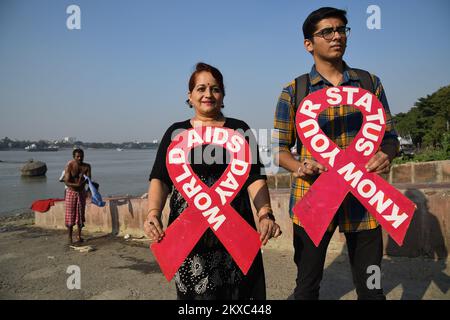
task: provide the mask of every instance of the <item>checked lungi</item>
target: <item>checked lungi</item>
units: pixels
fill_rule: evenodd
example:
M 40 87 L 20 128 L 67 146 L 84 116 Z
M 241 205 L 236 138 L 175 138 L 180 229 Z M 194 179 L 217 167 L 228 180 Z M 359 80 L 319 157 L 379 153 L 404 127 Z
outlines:
M 67 227 L 71 227 L 75 225 L 75 224 L 81 227 L 84 227 L 85 217 L 86 192 L 85 190 L 78 192 L 68 188 L 65 195 L 65 223 Z

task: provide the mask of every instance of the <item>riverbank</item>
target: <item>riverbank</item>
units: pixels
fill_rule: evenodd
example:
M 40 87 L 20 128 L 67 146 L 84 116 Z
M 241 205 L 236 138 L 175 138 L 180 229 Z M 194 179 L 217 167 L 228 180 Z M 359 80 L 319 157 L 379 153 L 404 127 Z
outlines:
M 80 252 L 65 246 L 67 235 L 64 230 L 52 230 L 37 228 L 34 224 L 34 215 L 28 211 L 18 215 L 0 218 L 0 299 L 73 299 L 77 300 L 94 299 L 121 299 L 130 300 L 139 299 L 164 300 L 176 298 L 174 283 L 168 283 L 162 274 L 148 247 L 146 239 L 126 239 L 105 233 L 85 233 L 86 242 L 82 245 L 90 246 L 96 250 L 88 252 Z M 383 260 L 383 273 L 382 280 L 388 299 L 450 299 L 450 273 L 449 260 L 437 260 L 422 258 L 390 257 L 386 256 Z M 295 286 L 296 268 L 292 259 L 293 251 L 277 248 L 276 241 L 263 249 L 263 254 L 267 283 L 267 298 L 274 300 L 283 300 L 288 298 Z M 339 243 L 330 243 L 323 280 L 321 287 L 321 299 L 355 299 L 348 260 L 345 248 Z M 69 290 L 66 285 L 69 274 L 65 272 L 70 265 L 80 266 L 81 276 L 81 289 Z
M 5 161 L 0 164 L 0 217 L 8 215 L 12 210 L 29 208 L 35 200 L 64 197 L 64 184 L 59 179 L 64 168 L 68 161 L 72 159 L 71 150 L 54 152 L 30 153 L 24 151 L 0 151 L 0 160 Z M 109 149 L 87 149 L 85 153 L 85 161 L 91 165 L 93 180 L 100 184 L 100 192 L 103 197 L 122 195 L 132 195 L 139 196 L 148 191 L 148 175 L 152 167 L 157 150 L 125 150 L 121 152 Z M 47 172 L 45 176 L 32 178 L 22 177 L 20 170 L 24 163 L 30 158 L 47 163 Z

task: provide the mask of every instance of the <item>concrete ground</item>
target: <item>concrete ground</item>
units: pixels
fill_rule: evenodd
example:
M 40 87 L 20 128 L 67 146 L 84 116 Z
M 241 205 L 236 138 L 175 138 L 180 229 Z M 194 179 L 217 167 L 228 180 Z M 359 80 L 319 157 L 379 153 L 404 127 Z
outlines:
M 85 234 L 86 245 L 94 247 L 96 251 L 86 252 L 79 252 L 65 246 L 67 235 L 62 231 L 40 229 L 33 226 L 33 219 L 31 215 L 0 220 L 0 299 L 165 299 L 176 299 L 174 283 L 168 283 L 160 271 L 144 239 L 127 239 L 99 234 Z M 383 261 L 382 281 L 388 299 L 450 299 L 450 271 L 449 260 L 434 260 L 423 258 L 386 257 Z M 266 274 L 268 299 L 283 300 L 289 297 L 295 285 L 296 268 L 292 258 L 293 251 L 278 249 L 275 242 L 263 249 L 263 254 Z M 330 243 L 321 290 L 321 299 L 355 299 L 348 260 L 345 249 L 337 243 Z M 79 266 L 81 274 L 81 289 L 68 290 L 67 279 L 71 276 L 66 271 L 70 265 Z

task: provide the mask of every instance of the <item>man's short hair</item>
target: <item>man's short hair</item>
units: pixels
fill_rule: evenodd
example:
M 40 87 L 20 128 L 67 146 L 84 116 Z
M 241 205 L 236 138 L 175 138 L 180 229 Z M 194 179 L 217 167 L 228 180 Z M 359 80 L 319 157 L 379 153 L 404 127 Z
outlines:
M 75 154 L 79 153 L 79 154 L 84 156 L 84 151 L 82 149 L 78 148 L 74 149 L 72 153 L 73 157 L 75 157 Z
M 313 33 L 316 31 L 316 27 L 319 22 L 324 19 L 332 17 L 341 19 L 346 26 L 348 22 L 346 15 L 347 11 L 339 9 L 330 7 L 322 7 L 310 13 L 304 22 L 302 27 L 303 31 L 304 39 L 310 39 L 313 37 Z

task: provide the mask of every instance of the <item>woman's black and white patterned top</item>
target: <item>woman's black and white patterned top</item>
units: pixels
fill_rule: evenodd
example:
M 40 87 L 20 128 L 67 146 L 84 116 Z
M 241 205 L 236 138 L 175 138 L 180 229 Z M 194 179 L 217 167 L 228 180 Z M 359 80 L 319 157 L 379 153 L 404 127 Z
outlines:
M 204 234 L 175 275 L 175 280 L 179 297 L 194 297 L 199 296 L 217 298 L 218 292 L 226 298 L 233 298 L 233 292 L 243 277 L 242 273 L 221 243 L 209 228 Z M 172 133 L 176 130 L 193 128 L 189 119 L 172 125 L 166 132 L 160 144 L 152 171 L 149 179 L 158 179 L 164 182 L 172 191 L 170 203 L 169 225 L 183 212 L 187 205 L 186 201 L 178 191 L 174 188 L 165 164 L 167 149 L 171 142 Z M 247 181 L 230 205 L 256 230 L 247 188 L 250 184 L 259 179 L 267 179 L 262 172 L 263 167 L 259 160 L 258 149 L 253 135 L 244 135 L 251 146 L 253 163 Z M 200 180 L 210 187 L 217 181 L 228 166 L 226 152 L 222 148 L 209 146 L 207 152 L 214 159 L 213 164 L 194 163 L 192 155 L 200 151 L 193 149 L 190 154 L 191 167 Z M 227 117 L 224 126 L 235 130 L 239 129 L 245 131 L 250 129 L 245 122 Z M 199 147 L 204 151 L 206 146 Z

